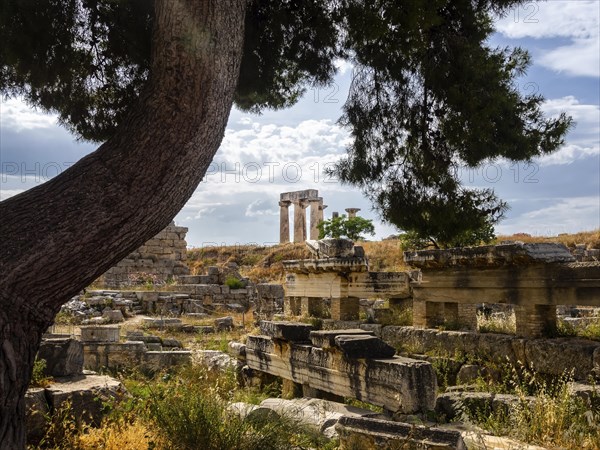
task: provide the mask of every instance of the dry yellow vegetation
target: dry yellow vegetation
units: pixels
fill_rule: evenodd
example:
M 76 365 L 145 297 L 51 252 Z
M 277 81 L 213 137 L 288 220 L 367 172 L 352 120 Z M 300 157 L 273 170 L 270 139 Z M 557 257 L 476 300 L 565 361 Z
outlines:
M 241 274 L 249 278 L 254 282 L 282 282 L 284 276 L 283 261 L 310 258 L 310 253 L 304 244 L 296 243 L 290 243 L 282 245 L 264 246 L 237 245 L 233 246 L 214 246 L 202 248 L 196 248 L 188 250 L 188 264 L 192 274 L 203 274 L 207 267 L 213 265 L 222 266 L 233 261 L 239 265 Z M 374 271 L 398 271 L 407 270 L 408 266 L 404 263 L 402 244 L 401 240 L 389 239 L 390 240 L 357 242 L 362 245 L 369 260 L 370 269 Z M 498 236 L 495 242 L 510 241 L 537 242 L 558 242 L 572 248 L 577 244 L 585 244 L 591 248 L 600 248 L 600 230 L 584 231 L 573 234 L 563 234 L 556 236 L 534 236 L 524 233 Z

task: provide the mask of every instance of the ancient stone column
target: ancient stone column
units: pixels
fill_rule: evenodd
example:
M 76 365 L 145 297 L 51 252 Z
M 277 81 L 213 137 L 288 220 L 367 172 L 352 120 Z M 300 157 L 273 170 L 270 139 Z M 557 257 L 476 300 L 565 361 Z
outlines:
M 280 211 L 280 243 L 285 243 L 289 242 L 290 238 L 289 227 L 289 205 L 292 203 L 289 201 L 279 201 Z
M 324 205 L 321 201 L 321 203 L 319 206 L 319 213 L 318 220 L 319 222 L 324 220 L 324 209 L 326 209 L 328 205 Z
M 345 210 L 348 214 L 348 218 L 351 218 L 356 217 L 357 213 L 357 212 L 361 210 L 360 208 L 346 208 Z
M 319 197 L 317 198 L 309 199 L 310 207 L 310 239 L 314 240 L 318 239 L 319 233 L 317 226 L 321 219 L 319 218 L 320 214 L 320 206 L 322 205 L 323 199 Z
M 332 213 L 332 219 L 334 218 L 338 218 L 339 216 L 339 212 L 335 211 L 333 212 Z
M 302 199 L 294 203 L 294 242 L 306 242 L 306 217 L 305 210 L 309 203 L 304 199 Z

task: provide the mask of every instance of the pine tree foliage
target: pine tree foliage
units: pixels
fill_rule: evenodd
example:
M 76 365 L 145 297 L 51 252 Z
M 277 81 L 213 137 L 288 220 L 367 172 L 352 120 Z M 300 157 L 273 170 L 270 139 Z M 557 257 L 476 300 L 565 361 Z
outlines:
M 336 58 L 346 59 L 354 65 L 353 82 L 340 122 L 353 136 L 347 154 L 333 171 L 344 182 L 361 187 L 387 222 L 447 246 L 458 237 L 488 229 L 502 218 L 508 206 L 490 189 L 466 189 L 457 173 L 462 166 L 475 167 L 499 157 L 521 162 L 559 149 L 572 121 L 563 114 L 553 118 L 544 117 L 540 107 L 544 99 L 538 94 L 522 94 L 514 81 L 525 73 L 531 61 L 528 52 L 519 48 L 492 48 L 489 44 L 494 18 L 521 4 L 523 0 L 301 0 L 253 0 L 247 10 L 244 52 L 235 101 L 239 109 L 258 113 L 266 108 L 277 109 L 293 105 L 309 85 L 326 85 L 334 79 Z M 84 140 L 103 141 L 110 137 L 143 89 L 149 75 L 153 5 L 151 0 L 0 0 L 0 91 L 6 96 L 21 96 L 32 105 L 58 114 L 60 122 Z

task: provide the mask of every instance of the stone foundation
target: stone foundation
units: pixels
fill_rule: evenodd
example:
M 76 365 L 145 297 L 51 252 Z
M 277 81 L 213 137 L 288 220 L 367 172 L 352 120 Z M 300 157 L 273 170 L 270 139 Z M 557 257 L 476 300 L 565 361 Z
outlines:
M 364 358 L 368 355 L 390 354 L 386 345 L 371 336 L 344 335 L 344 330 L 334 331 L 323 337 L 321 331 L 310 335 L 312 345 L 305 339 L 312 329 L 310 325 L 279 322 L 269 322 L 261 324 L 261 333 L 269 332 L 269 336 L 248 336 L 246 347 L 246 360 L 250 369 L 275 375 L 301 386 L 331 393 L 337 396 L 350 397 L 385 407 L 388 411 L 399 411 L 405 413 L 423 413 L 433 408 L 437 386 L 436 377 L 432 366 L 427 362 L 402 357 Z M 316 343 L 332 342 L 332 337 L 336 345 L 332 347 L 328 343 L 327 348 L 317 347 Z M 355 359 L 354 354 L 361 356 Z

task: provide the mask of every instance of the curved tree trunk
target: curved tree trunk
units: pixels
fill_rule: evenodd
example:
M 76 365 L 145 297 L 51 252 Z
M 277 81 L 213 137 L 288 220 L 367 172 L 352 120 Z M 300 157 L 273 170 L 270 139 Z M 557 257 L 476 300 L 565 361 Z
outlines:
M 221 142 L 231 107 L 241 61 L 245 0 L 156 0 L 156 10 L 151 75 L 139 102 L 115 136 L 62 174 L 35 188 L 0 203 L 0 449 L 24 448 L 24 396 L 42 333 L 47 329 L 61 305 L 105 271 L 166 226 L 183 206 L 197 187 Z

